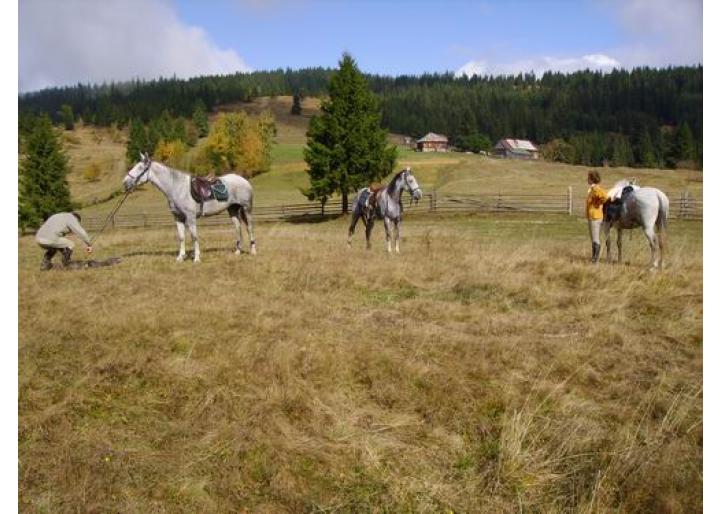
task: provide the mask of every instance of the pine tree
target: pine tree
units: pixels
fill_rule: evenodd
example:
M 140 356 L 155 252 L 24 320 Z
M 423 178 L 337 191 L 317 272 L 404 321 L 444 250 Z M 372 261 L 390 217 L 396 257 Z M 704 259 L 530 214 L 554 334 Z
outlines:
M 612 150 L 611 165 L 617 167 L 623 166 L 623 167 L 631 165 L 633 160 L 632 151 L 627 137 L 617 133 L 612 139 Z
M 694 161 L 696 157 L 695 141 L 691 130 L 687 122 L 683 122 L 680 126 L 677 133 L 677 153 L 680 161 Z
M 340 63 L 340 69 L 331 78 L 329 86 L 329 99 L 322 103 L 320 116 L 313 117 L 308 130 L 308 142 L 304 154 L 310 177 L 310 188 L 303 193 L 310 199 L 325 199 L 338 191 L 342 196 L 342 213 L 348 213 L 348 195 L 363 186 L 380 179 L 392 171 L 397 155 L 396 146 L 387 146 L 387 131 L 380 127 L 380 114 L 377 100 L 370 90 L 367 81 L 360 72 L 354 59 L 346 52 Z
M 66 177 L 68 170 L 68 159 L 63 150 L 60 138 L 55 132 L 50 120 L 46 115 L 38 119 L 27 141 L 27 152 L 22 161 L 20 168 L 19 188 L 20 192 L 19 205 L 19 223 L 21 228 L 36 227 L 44 220 L 51 215 L 59 212 L 72 210 L 73 206 L 70 197 L 70 193 Z
M 206 107 L 202 100 L 198 100 L 195 105 L 193 114 L 192 119 L 196 129 L 198 137 L 202 138 L 207 136 L 209 132 L 209 125 L 207 112 Z
M 65 130 L 74 130 L 74 122 L 75 120 L 72 108 L 69 104 L 63 104 L 61 107 L 60 114 Z
M 639 144 L 638 152 L 639 160 L 638 158 L 639 163 L 642 167 L 651 168 L 657 167 L 656 152 L 655 148 L 653 145 L 652 139 L 648 131 L 644 129 Z
M 135 164 L 138 160 L 141 152 L 152 152 L 155 148 L 150 148 L 148 142 L 148 135 L 142 122 L 138 119 L 133 119 L 130 125 L 128 141 L 126 147 L 126 161 L 128 165 Z
M 302 96 L 300 92 L 295 92 L 293 95 L 293 101 L 290 114 L 295 115 L 301 115 L 302 111 L 302 107 L 301 104 L 302 100 Z

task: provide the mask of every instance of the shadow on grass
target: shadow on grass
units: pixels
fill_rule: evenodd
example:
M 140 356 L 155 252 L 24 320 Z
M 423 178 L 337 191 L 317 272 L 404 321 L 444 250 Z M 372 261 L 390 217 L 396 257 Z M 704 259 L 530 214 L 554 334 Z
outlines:
M 144 256 L 166 256 L 177 257 L 177 250 L 155 250 L 157 251 L 149 250 L 139 250 L 120 255 L 124 258 Z M 236 248 L 220 247 L 213 247 L 211 248 L 202 248 L 201 255 L 205 253 L 233 253 Z M 193 258 L 193 251 L 189 251 L 186 255 L 185 259 L 188 260 Z M 243 250 L 242 254 L 249 254 L 248 250 Z
M 306 215 L 290 216 L 284 219 L 283 221 L 294 224 L 313 224 L 326 222 L 340 218 L 344 216 L 343 214 L 339 213 L 334 213 L 332 214 L 327 214 L 323 216 L 319 215 Z

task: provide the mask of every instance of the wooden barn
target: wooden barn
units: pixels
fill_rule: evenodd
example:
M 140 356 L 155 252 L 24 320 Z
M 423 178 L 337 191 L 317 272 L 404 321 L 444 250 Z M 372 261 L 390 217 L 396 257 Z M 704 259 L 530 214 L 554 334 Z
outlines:
M 505 138 L 507 139 L 502 139 L 494 146 L 493 153 L 498 156 L 511 159 L 523 159 L 532 160 L 539 159 L 539 150 L 532 142 L 525 140 L 513 139 Z
M 445 136 L 431 132 L 416 141 L 416 151 L 427 152 L 448 152 L 448 138 Z

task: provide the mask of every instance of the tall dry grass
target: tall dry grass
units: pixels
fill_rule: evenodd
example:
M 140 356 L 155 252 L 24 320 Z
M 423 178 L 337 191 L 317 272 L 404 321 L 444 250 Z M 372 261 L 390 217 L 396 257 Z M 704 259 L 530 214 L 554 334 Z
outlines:
M 263 224 L 257 228 L 259 256 L 232 256 L 232 228 L 203 230 L 203 264 L 174 263 L 174 231 L 120 231 L 101 236 L 96 257 L 125 256 L 117 267 L 75 272 L 38 272 L 41 254 L 30 238 L 20 238 L 19 501 L 23 511 L 177 512 L 695 512 L 702 508 L 702 226 L 694 223 L 673 223 L 667 270 L 655 275 L 644 270 L 649 256 L 639 233 L 626 242 L 628 264 L 591 266 L 585 224 L 569 218 L 415 218 L 406 222 L 401 255 L 386 256 L 378 229 L 373 250 L 366 252 L 360 237 L 351 251 L 344 249 L 345 219 L 311 225 Z

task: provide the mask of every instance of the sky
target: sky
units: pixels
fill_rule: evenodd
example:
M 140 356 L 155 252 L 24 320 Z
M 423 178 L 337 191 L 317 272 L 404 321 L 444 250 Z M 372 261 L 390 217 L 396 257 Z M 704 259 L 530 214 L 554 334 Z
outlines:
M 684 65 L 702 63 L 702 0 L 452 1 L 401 0 L 397 1 L 225 0 L 20 0 L 18 32 L 18 89 L 23 92 L 59 85 L 175 76 L 180 77 L 282 68 L 335 67 L 344 51 L 351 52 L 363 72 L 393 75 L 448 71 L 460 75 L 578 70 L 586 68 L 608 70 L 617 67 Z

